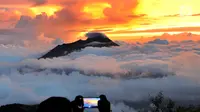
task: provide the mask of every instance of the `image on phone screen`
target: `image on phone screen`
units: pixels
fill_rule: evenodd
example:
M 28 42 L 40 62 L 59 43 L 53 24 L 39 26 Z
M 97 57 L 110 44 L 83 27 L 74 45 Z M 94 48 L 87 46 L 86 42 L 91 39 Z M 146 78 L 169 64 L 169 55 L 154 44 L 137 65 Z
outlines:
M 101 99 L 99 98 L 84 98 L 84 108 L 97 108 L 98 106 L 98 101 Z

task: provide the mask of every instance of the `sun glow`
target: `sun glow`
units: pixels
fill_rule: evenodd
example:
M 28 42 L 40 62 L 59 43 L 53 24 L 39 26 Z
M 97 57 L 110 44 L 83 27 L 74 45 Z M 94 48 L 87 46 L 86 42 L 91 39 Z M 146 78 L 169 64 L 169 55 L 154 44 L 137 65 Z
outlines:
M 42 6 L 38 7 L 33 7 L 29 9 L 36 15 L 42 14 L 43 12 L 47 14 L 49 16 L 55 15 L 54 14 L 54 13 L 62 9 L 62 7 L 56 6 Z
M 111 7 L 111 5 L 107 3 L 92 3 L 94 4 L 90 4 L 86 5 L 83 9 L 83 12 L 90 14 L 93 19 L 95 19 L 104 18 L 105 16 L 103 12 L 104 9 L 107 8 Z

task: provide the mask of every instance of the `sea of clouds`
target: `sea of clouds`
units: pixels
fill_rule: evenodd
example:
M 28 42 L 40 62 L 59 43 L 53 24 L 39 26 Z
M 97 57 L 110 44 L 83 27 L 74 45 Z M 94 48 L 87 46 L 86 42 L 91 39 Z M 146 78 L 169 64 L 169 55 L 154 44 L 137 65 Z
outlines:
M 134 102 L 148 101 L 149 95 L 154 95 L 161 91 L 167 96 L 176 101 L 183 102 L 200 102 L 200 68 L 199 70 L 200 63 L 200 43 L 192 41 L 172 42 L 158 39 L 147 43 L 142 44 L 140 43 L 134 43 L 130 44 L 118 41 L 119 47 L 106 48 L 97 48 L 89 47 L 84 49 L 80 52 L 74 52 L 67 56 L 51 59 L 44 59 L 38 60 L 39 57 L 55 46 L 56 45 L 44 45 L 39 48 L 31 47 L 25 47 L 21 45 L 0 45 L 0 105 L 13 103 L 34 104 L 38 103 L 51 96 L 63 96 L 73 100 L 75 96 L 80 94 L 84 96 L 93 96 L 95 97 L 101 94 L 106 94 L 113 103 L 113 110 L 123 110 L 126 112 L 135 111 L 121 101 Z

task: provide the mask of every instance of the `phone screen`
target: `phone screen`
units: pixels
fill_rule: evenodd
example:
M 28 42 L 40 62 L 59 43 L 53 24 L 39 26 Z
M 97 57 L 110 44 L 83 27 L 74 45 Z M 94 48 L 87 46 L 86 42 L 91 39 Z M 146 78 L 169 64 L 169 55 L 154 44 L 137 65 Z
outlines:
M 98 101 L 101 99 L 99 98 L 84 98 L 84 108 L 97 108 L 98 106 Z

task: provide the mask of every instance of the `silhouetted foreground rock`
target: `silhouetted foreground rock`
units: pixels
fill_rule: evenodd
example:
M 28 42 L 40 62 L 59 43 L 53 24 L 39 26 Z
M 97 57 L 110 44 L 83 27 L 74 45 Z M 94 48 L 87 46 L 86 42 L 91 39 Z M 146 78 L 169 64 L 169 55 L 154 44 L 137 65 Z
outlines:
M 70 101 L 68 99 L 61 97 L 52 97 L 42 102 L 38 105 L 27 105 L 17 104 L 13 104 L 2 106 L 0 108 L 0 112 L 71 112 Z
M 37 108 L 37 105 L 29 105 L 15 104 L 10 104 L 12 105 L 1 106 L 0 108 L 0 112 L 36 112 Z
M 73 51 L 78 51 L 87 47 L 106 47 L 119 46 L 119 45 L 115 43 L 111 40 L 105 35 L 101 33 L 88 33 L 86 36 L 88 37 L 87 40 L 79 40 L 75 42 L 67 44 L 59 45 L 40 58 L 38 59 L 45 58 L 51 58 L 63 56 L 68 55 L 70 53 L 75 52 Z
M 41 103 L 40 104 L 38 107 L 37 111 L 35 112 L 71 112 L 70 101 L 68 99 L 61 97 L 52 97 L 46 100 Z

